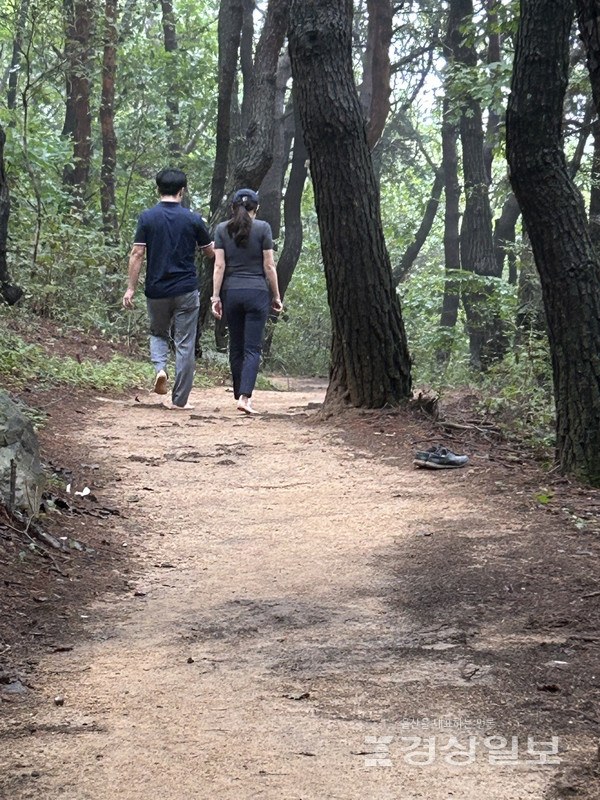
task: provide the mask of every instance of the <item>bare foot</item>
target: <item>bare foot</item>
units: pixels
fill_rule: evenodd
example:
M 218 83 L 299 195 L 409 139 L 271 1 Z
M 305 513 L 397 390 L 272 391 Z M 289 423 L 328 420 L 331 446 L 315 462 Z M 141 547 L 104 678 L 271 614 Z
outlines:
M 167 375 L 164 370 L 160 370 L 156 373 L 155 380 L 153 390 L 154 393 L 162 395 L 167 394 L 168 389 L 167 386 Z
M 252 408 L 250 398 L 245 395 L 241 395 L 238 401 L 237 405 L 237 409 L 244 412 L 248 414 L 258 414 L 259 412 Z
M 162 405 L 169 410 L 174 410 L 185 411 L 194 410 L 195 406 L 187 403 L 183 406 L 177 405 L 171 402 L 163 402 Z

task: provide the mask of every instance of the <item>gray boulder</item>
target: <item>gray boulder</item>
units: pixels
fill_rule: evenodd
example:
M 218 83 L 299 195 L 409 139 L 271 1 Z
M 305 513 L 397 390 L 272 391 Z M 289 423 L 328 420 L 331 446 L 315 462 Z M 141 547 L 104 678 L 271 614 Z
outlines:
M 39 510 L 44 483 L 44 477 L 40 461 L 38 441 L 31 422 L 22 412 L 18 404 L 13 401 L 4 393 L 0 393 L 0 502 L 7 507 L 10 499 L 11 461 L 14 461 L 16 468 L 16 487 L 14 503 L 15 507 L 31 515 Z

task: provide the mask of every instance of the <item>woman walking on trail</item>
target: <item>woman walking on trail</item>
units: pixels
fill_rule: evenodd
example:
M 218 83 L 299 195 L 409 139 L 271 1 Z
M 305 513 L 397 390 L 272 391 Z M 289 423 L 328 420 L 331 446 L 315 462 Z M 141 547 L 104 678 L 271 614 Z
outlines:
M 230 363 L 233 381 L 233 387 L 238 409 L 249 414 L 257 413 L 250 404 L 257 376 L 262 348 L 263 333 L 270 307 L 276 312 L 283 310 L 279 293 L 271 229 L 267 222 L 255 219 L 259 204 L 258 194 L 249 188 L 236 191 L 232 201 L 232 218 L 218 225 L 215 232 L 215 261 L 211 305 L 213 315 L 220 320 L 224 313 L 229 330 L 230 344 Z

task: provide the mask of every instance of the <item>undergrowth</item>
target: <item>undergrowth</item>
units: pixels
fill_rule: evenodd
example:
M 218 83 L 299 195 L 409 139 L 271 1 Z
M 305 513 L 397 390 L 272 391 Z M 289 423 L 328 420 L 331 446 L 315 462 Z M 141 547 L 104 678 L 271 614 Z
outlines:
M 108 362 L 86 359 L 78 360 L 69 356 L 55 356 L 50 354 L 40 345 L 27 342 L 25 338 L 11 330 L 0 319 L 0 375 L 6 385 L 17 391 L 32 384 L 40 387 L 62 385 L 106 391 L 124 392 L 138 386 L 151 387 L 154 371 L 149 361 L 115 354 Z M 228 374 L 227 365 L 217 360 L 208 359 L 196 370 L 195 385 L 201 388 L 206 388 L 223 383 Z

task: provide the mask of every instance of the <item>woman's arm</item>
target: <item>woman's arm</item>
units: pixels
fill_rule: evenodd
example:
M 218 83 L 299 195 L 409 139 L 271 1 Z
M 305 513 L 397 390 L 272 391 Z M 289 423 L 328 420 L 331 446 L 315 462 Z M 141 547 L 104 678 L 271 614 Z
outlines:
M 273 249 L 263 250 L 263 267 L 266 279 L 272 294 L 272 307 L 274 311 L 279 312 L 283 309 L 283 307 L 279 292 L 277 274 Z
M 218 248 L 214 249 L 215 260 L 213 274 L 213 291 L 211 299 L 211 309 L 212 313 L 217 319 L 221 319 L 222 315 L 222 305 L 220 297 L 220 293 L 224 275 L 225 267 L 225 253 L 224 249 Z

